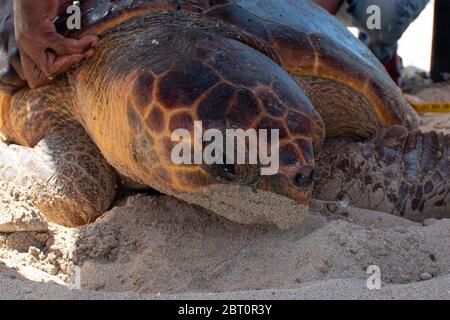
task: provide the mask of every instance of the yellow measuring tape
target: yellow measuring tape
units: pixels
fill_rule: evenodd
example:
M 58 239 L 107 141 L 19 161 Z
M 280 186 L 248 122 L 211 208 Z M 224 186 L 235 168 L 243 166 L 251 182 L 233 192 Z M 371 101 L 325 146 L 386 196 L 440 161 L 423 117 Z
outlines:
M 450 112 L 450 101 L 444 101 L 448 99 L 444 98 L 442 102 L 428 102 L 426 99 L 424 100 L 416 96 L 408 94 L 403 95 L 413 108 L 418 112 L 442 113 L 446 113 Z M 448 93 L 450 92 L 450 82 L 443 82 L 434 84 L 431 88 L 438 89 Z
M 450 102 L 446 102 L 428 103 L 419 103 L 411 102 L 410 100 L 410 102 L 414 109 L 418 112 L 426 112 L 441 113 L 445 113 L 450 112 Z

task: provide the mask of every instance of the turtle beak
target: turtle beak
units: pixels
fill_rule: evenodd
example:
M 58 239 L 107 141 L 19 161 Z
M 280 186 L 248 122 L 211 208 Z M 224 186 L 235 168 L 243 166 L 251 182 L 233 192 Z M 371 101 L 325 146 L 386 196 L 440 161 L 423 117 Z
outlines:
M 308 204 L 312 197 L 315 175 L 315 168 L 311 165 L 304 165 L 299 168 L 281 168 L 279 173 L 273 176 L 262 176 L 257 187 L 263 190 L 281 195 L 294 200 L 300 204 Z

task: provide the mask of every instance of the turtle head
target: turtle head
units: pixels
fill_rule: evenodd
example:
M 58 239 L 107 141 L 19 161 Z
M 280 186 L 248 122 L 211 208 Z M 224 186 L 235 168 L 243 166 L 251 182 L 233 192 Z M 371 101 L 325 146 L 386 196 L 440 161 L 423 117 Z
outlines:
M 304 142 L 300 145 L 308 148 L 301 150 L 291 142 L 283 141 L 280 145 L 268 145 L 265 157 L 259 158 L 255 165 L 251 163 L 253 149 L 248 146 L 242 154 L 235 154 L 235 159 L 247 159 L 246 163 L 238 163 L 232 161 L 226 156 L 230 152 L 224 151 L 217 146 L 218 154 L 217 163 L 209 162 L 201 165 L 201 169 L 207 176 L 202 180 L 204 184 L 191 191 L 177 194 L 178 197 L 191 203 L 198 204 L 211 210 L 233 221 L 248 224 L 263 224 L 272 223 L 283 229 L 294 227 L 300 224 L 308 213 L 308 204 L 311 200 L 314 182 L 315 167 L 313 158 L 306 161 L 305 157 L 313 154 L 312 144 Z M 259 149 L 258 153 L 264 154 L 266 150 Z M 199 179 L 190 179 L 192 183 L 200 181 Z M 239 146 L 234 145 L 235 150 L 239 150 Z
M 260 77 L 262 72 L 241 73 L 239 68 L 231 76 L 227 73 L 230 69 L 215 64 L 215 58 L 207 64 L 196 60 L 182 60 L 174 64 L 160 76 L 140 71 L 134 74 L 129 96 L 127 106 L 131 134 L 130 152 L 140 164 L 137 176 L 143 171 L 149 172 L 144 182 L 164 192 L 210 209 L 235 221 L 244 222 L 265 222 L 250 220 L 261 215 L 257 212 L 262 211 L 273 217 L 265 219 L 271 222 L 282 217 L 287 212 L 298 212 L 304 209 L 312 197 L 315 170 L 314 153 L 323 141 L 325 129 L 323 121 L 303 92 L 293 80 L 264 56 L 252 51 L 251 53 L 270 65 L 273 73 L 266 76 L 276 78 L 269 82 Z M 229 216 L 241 206 L 246 218 Z M 220 78 L 215 73 L 228 75 L 233 81 Z M 286 203 L 291 210 L 279 206 L 280 202 Z
M 249 187 L 255 190 L 260 190 L 283 196 L 292 199 L 301 204 L 306 204 L 311 200 L 315 176 L 314 149 L 313 141 L 305 138 L 293 138 L 287 135 L 280 141 L 280 131 L 286 130 L 282 126 L 261 126 L 260 129 L 249 128 L 245 130 L 241 129 L 208 129 L 203 136 L 203 140 L 211 141 L 203 145 L 202 159 L 203 163 L 202 168 L 207 174 L 209 183 L 232 184 Z

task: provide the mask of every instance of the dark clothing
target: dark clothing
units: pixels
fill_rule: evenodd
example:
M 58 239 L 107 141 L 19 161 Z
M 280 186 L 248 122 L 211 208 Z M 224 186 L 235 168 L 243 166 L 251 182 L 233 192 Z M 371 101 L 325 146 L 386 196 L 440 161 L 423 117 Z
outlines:
M 16 44 L 14 32 L 13 13 L 13 0 L 0 0 L 0 91 L 11 93 L 28 85 L 19 75 L 21 71 L 20 59 Z

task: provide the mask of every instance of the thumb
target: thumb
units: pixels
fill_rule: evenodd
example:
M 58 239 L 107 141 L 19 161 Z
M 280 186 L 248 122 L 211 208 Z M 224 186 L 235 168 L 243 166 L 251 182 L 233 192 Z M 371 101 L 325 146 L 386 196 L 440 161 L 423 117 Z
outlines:
M 22 64 L 23 75 L 27 82 L 30 88 L 34 89 L 35 88 L 46 84 L 50 82 L 50 80 L 45 75 L 37 66 L 29 56 L 25 54 L 21 54 L 21 66 Z

